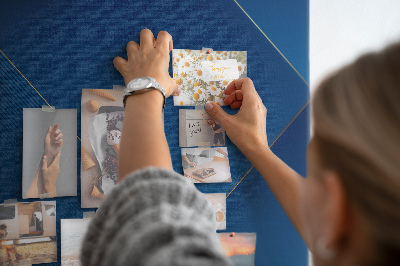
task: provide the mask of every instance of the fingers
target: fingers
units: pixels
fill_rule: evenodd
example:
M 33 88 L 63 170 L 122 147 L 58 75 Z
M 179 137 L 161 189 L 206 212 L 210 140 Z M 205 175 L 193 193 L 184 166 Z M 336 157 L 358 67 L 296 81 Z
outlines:
M 165 31 L 160 31 L 157 37 L 156 44 L 156 49 L 166 53 L 169 53 L 172 47 L 172 37 L 169 33 Z
M 223 102 L 224 102 L 225 105 L 231 105 L 231 108 L 234 109 L 235 109 L 241 106 L 243 98 L 243 94 L 241 90 L 236 90 L 231 94 L 226 97 Z
M 45 137 L 45 138 L 49 138 L 51 134 L 52 130 L 52 128 L 50 125 L 46 134 Z
M 63 139 L 61 139 L 57 141 L 54 143 L 58 144 L 58 146 L 62 147 L 63 143 Z
M 208 102 L 205 107 L 207 112 L 215 119 L 226 129 L 226 124 L 229 120 L 230 121 L 231 116 L 224 111 L 220 106 L 213 102 Z
M 63 136 L 63 134 L 62 133 L 58 134 L 55 138 L 56 144 L 57 142 L 57 141 L 61 139 Z
M 140 50 L 141 50 L 145 52 L 154 49 L 154 36 L 152 32 L 148 29 L 143 29 L 140 34 Z
M 128 62 L 127 60 L 123 59 L 124 58 L 117 56 L 119 57 L 115 57 L 113 61 L 114 67 L 122 74 L 123 74 L 123 70 L 126 65 Z
M 52 129 L 52 133 L 55 133 L 59 127 L 59 124 L 56 124 Z
M 182 91 L 181 87 L 178 85 L 177 90 L 172 93 L 171 95 L 174 96 L 179 96 L 179 95 Z
M 42 159 L 42 171 L 46 171 L 47 169 L 47 156 L 44 155 Z
M 130 41 L 127 45 L 126 47 L 128 58 L 128 59 L 133 58 L 135 53 L 139 51 L 140 48 L 138 44 L 134 41 Z
M 226 95 L 230 95 L 232 93 L 236 90 L 241 90 L 245 93 L 249 93 L 254 92 L 256 93 L 253 82 L 252 81 L 250 78 L 243 78 L 241 79 L 237 79 L 233 81 L 226 87 L 225 92 Z

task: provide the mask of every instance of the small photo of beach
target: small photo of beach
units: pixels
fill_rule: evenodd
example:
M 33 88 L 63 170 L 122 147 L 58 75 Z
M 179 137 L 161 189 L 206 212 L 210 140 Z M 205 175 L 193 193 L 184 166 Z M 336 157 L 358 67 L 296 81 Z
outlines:
M 80 254 L 81 244 L 86 233 L 88 227 L 92 219 L 61 219 L 61 264 L 67 266 L 81 266 L 80 258 Z
M 226 256 L 228 256 L 232 262 L 236 266 L 250 266 L 254 265 L 255 254 L 256 240 L 256 233 L 218 233 L 221 242 L 222 248 Z

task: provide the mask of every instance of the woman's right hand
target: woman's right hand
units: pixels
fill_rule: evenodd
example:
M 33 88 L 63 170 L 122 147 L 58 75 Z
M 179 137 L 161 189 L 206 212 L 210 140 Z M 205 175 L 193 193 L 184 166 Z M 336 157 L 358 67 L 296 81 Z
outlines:
M 50 165 L 56 155 L 60 152 L 63 145 L 63 138 L 62 140 L 63 135 L 60 129 L 59 128 L 59 124 L 57 124 L 53 126 L 55 127 L 49 126 L 49 127 L 44 139 L 44 155 L 47 156 L 48 167 Z
M 229 84 L 225 90 L 226 97 L 224 101 L 225 105 L 230 105 L 232 109 L 240 108 L 239 112 L 234 115 L 229 115 L 218 105 L 216 103 L 210 102 L 206 104 L 206 111 L 219 122 L 225 130 L 227 135 L 234 144 L 246 155 L 247 152 L 251 152 L 263 147 L 268 147 L 268 144 L 266 130 L 266 118 L 267 110 L 254 87 L 252 80 L 248 78 L 234 80 L 234 81 Z

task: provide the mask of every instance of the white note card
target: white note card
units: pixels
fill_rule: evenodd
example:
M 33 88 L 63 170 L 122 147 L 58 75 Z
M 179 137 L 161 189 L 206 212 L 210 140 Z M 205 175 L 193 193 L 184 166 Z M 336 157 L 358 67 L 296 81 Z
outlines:
M 213 81 L 231 80 L 238 79 L 239 77 L 238 64 L 237 60 L 233 59 L 229 59 L 225 60 L 202 61 L 199 65 L 200 69 L 202 72 L 201 79 L 206 82 Z

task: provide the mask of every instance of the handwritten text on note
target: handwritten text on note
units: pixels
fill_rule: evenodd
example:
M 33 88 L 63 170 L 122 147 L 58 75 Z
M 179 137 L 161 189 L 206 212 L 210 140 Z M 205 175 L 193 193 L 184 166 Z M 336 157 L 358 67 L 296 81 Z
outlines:
M 199 63 L 199 67 L 202 72 L 201 79 L 206 82 L 238 79 L 239 77 L 238 65 L 237 60 L 233 59 L 224 60 L 204 61 Z

